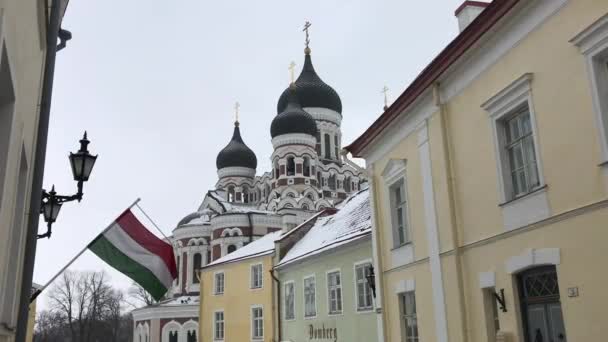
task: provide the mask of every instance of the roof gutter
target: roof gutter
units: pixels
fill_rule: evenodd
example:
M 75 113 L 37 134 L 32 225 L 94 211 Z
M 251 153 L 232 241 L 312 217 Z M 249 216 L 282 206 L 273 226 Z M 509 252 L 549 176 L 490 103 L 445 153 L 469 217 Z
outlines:
M 40 217 L 40 211 L 48 133 L 53 86 L 56 56 L 58 50 L 57 39 L 61 38 L 60 50 L 65 46 L 66 31 L 59 37 L 61 21 L 68 1 L 56 0 L 51 0 L 50 17 L 47 22 L 48 0 L 44 4 L 44 13 L 47 24 L 46 33 L 46 49 L 43 82 L 37 131 L 31 191 L 28 215 L 28 224 L 26 234 L 26 238 L 18 317 L 15 342 L 25 342 L 27 331 L 31 289 L 36 252 L 38 225 Z
M 367 147 L 405 110 L 420 96 L 439 79 L 446 70 L 459 60 L 461 56 L 465 53 L 517 4 L 521 2 L 520 0 L 494 0 L 485 10 L 440 53 L 419 75 L 397 99 L 393 104 L 380 115 L 365 132 L 349 145 L 344 148 L 355 157 L 362 157 L 363 150 Z
M 274 280 L 276 284 L 277 288 L 276 294 L 277 316 L 277 327 L 278 341 L 282 341 L 281 317 L 281 291 L 280 293 L 281 288 L 279 279 L 274 275 L 274 269 L 270 269 L 269 272 L 271 276 Z

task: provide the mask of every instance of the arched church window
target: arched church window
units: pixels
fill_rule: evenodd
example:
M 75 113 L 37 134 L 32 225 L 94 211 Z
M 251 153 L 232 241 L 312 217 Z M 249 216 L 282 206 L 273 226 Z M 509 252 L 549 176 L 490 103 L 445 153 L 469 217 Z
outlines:
M 302 204 L 302 209 L 307 210 L 309 210 L 309 208 L 307 204 Z
M 274 178 L 277 179 L 279 178 L 279 165 L 278 160 L 279 159 L 275 160 L 274 165 Z
M 331 159 L 331 141 L 330 136 L 329 134 L 325 134 L 324 137 L 325 146 L 324 157 L 327 159 Z
M 305 196 L 308 198 L 313 201 L 314 201 L 313 196 L 311 193 L 309 193 Z
M 176 331 L 171 331 L 169 334 L 169 342 L 178 342 L 178 332 Z
M 288 203 L 284 205 L 284 208 L 293 208 L 293 205 L 289 203 Z
M 310 175 L 310 158 L 308 157 L 304 157 L 303 166 L 303 174 L 305 177 L 309 177 Z
M 329 183 L 328 185 L 331 190 L 335 190 L 336 188 L 336 176 L 335 174 L 331 174 L 329 177 L 328 182 Z
M 319 208 L 319 210 L 324 210 L 325 208 L 325 206 L 321 205 Z
M 317 172 L 317 182 L 319 186 L 322 186 L 321 181 L 321 172 Z
M 334 136 L 334 141 L 335 155 L 337 159 L 340 154 L 339 153 L 339 145 L 338 138 L 337 134 L 335 135 Z
M 212 262 L 212 256 L 210 247 L 207 251 L 206 256 L 206 263 L 208 263 Z
M 293 193 L 289 193 L 288 192 L 287 197 L 294 198 L 295 198 L 295 195 Z
M 247 187 L 244 187 L 242 191 L 242 196 L 241 194 L 244 203 L 249 203 L 249 192 Z
M 234 202 L 235 200 L 235 191 L 234 186 L 229 186 L 228 189 L 228 202 Z
M 236 251 L 237 248 L 236 245 L 229 245 L 227 249 L 227 253 L 231 253 L 235 251 Z
M 199 280 L 197 276 L 197 273 L 200 269 L 202 265 L 202 257 L 200 253 L 195 253 L 193 256 L 193 268 L 192 272 L 193 280 L 193 284 L 198 284 Z
M 346 177 L 345 181 L 344 179 L 344 184 L 345 192 L 351 192 L 351 179 L 350 177 Z
M 295 173 L 295 160 L 293 156 L 291 156 L 287 158 L 287 176 L 293 176 Z
M 316 135 L 316 144 L 315 148 L 318 156 L 321 156 L 321 134 L 319 130 L 317 130 Z
M 196 331 L 197 330 L 190 330 L 192 331 L 188 331 L 187 336 L 187 342 L 197 342 Z

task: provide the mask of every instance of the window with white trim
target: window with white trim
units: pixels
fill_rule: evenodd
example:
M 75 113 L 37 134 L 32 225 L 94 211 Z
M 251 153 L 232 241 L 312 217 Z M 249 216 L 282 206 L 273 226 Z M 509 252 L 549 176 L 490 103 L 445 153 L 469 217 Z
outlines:
M 252 337 L 252 339 L 257 340 L 264 338 L 263 315 L 263 307 L 253 307 L 251 310 Z
M 589 75 L 598 132 L 601 148 L 601 158 L 600 163 L 603 165 L 608 165 L 608 14 L 606 14 L 574 37 L 570 42 L 577 46 L 585 58 L 587 66 L 587 71 Z
M 219 272 L 214 274 L 214 294 L 218 295 L 224 293 L 225 280 L 225 276 L 223 272 Z
M 316 290 L 315 277 L 311 276 L 304 279 L 304 317 L 316 317 Z
M 340 271 L 334 271 L 327 274 L 328 298 L 328 302 L 329 314 L 338 314 L 342 313 L 342 288 L 341 275 Z
M 417 316 L 415 295 L 415 291 L 409 291 L 399 295 L 401 316 L 402 338 L 403 342 L 419 342 Z
M 263 283 L 263 275 L 262 264 L 254 264 L 256 265 L 251 265 L 250 274 L 251 279 L 250 284 L 250 288 L 253 289 L 262 288 Z
M 216 311 L 214 314 L 214 340 L 224 340 L 224 327 L 225 329 L 224 312 L 222 311 Z
M 295 286 L 294 282 L 286 282 L 284 285 L 284 310 L 285 320 L 291 320 L 295 319 Z
M 369 285 L 368 278 L 371 273 L 372 264 L 368 262 L 368 263 L 359 264 L 355 266 L 356 293 L 357 299 L 357 311 L 365 311 L 373 309 L 372 293 Z
M 410 241 L 407 224 L 407 205 L 406 196 L 405 179 L 402 178 L 389 186 L 391 215 L 393 235 L 393 243 L 395 247 L 402 245 Z
M 516 111 L 502 122 L 505 139 L 504 152 L 506 155 L 511 184 L 510 191 L 511 189 L 510 197 L 515 198 L 528 193 L 532 191 L 540 185 L 538 167 L 536 159 L 536 151 L 530 116 L 530 108 L 526 105 Z

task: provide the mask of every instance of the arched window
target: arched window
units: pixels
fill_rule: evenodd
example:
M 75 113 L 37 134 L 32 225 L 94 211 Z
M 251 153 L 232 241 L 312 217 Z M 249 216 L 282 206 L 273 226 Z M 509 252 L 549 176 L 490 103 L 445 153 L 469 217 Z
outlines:
M 295 195 L 294 194 L 290 192 L 291 193 L 287 193 L 287 197 L 294 198 L 295 198 Z
M 293 208 L 293 205 L 290 203 L 288 203 L 284 205 L 284 208 Z
M 234 202 L 235 200 L 235 191 L 234 186 L 229 186 L 228 189 L 228 202 Z
M 314 201 L 313 195 L 310 193 L 309 193 L 305 196 L 308 198 L 313 201 Z
M 349 175 L 344 181 L 344 188 L 347 193 L 351 192 L 351 179 Z
M 278 160 L 279 159 L 275 160 L 274 165 L 274 178 L 277 179 L 279 178 L 279 165 Z
M 247 187 L 243 187 L 242 194 L 242 201 L 245 203 L 249 203 L 249 192 Z
M 287 158 L 287 176 L 293 176 L 295 173 L 295 160 L 293 156 L 291 156 Z
M 310 175 L 310 158 L 308 157 L 304 157 L 303 166 L 303 174 L 305 177 L 309 177 Z
M 236 251 L 237 247 L 234 245 L 229 245 L 227 249 L 227 253 L 231 253 L 235 251 Z
M 212 256 L 210 247 L 207 251 L 206 258 L 206 263 L 208 263 L 212 262 Z
M 321 154 L 321 135 L 319 130 L 317 130 L 316 135 L 316 144 L 315 148 L 318 156 L 322 155 Z
M 331 141 L 329 133 L 324 135 L 325 150 L 324 157 L 327 159 L 331 159 Z
M 334 135 L 334 143 L 335 155 L 338 160 L 339 152 L 339 147 L 338 136 L 336 135 Z
M 171 331 L 169 334 L 169 342 L 178 342 L 178 332 L 176 331 Z
M 193 256 L 193 268 L 192 270 L 193 284 L 198 284 L 199 280 L 197 276 L 197 273 L 200 269 L 202 265 L 202 257 L 200 253 L 195 253 Z
M 196 330 L 190 330 L 192 331 L 188 331 L 187 336 L 187 342 L 197 342 Z
M 318 186 L 322 186 L 321 181 L 321 172 L 317 172 L 317 180 Z
M 302 204 L 302 207 L 301 208 L 305 210 L 309 210 L 309 208 L 307 204 Z
M 328 181 L 328 185 L 331 190 L 335 190 L 336 188 L 336 176 L 335 174 L 331 174 L 329 177 Z

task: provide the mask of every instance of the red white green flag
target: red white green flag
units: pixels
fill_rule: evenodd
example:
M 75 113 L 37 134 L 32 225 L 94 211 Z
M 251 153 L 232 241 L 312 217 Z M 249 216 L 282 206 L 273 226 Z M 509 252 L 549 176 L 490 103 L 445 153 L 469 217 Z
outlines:
M 128 209 L 107 229 L 94 239 L 88 246 L 90 250 L 111 266 L 132 279 L 140 285 L 158 301 L 167 293 L 178 274 L 172 246 L 148 231 L 132 212 Z

